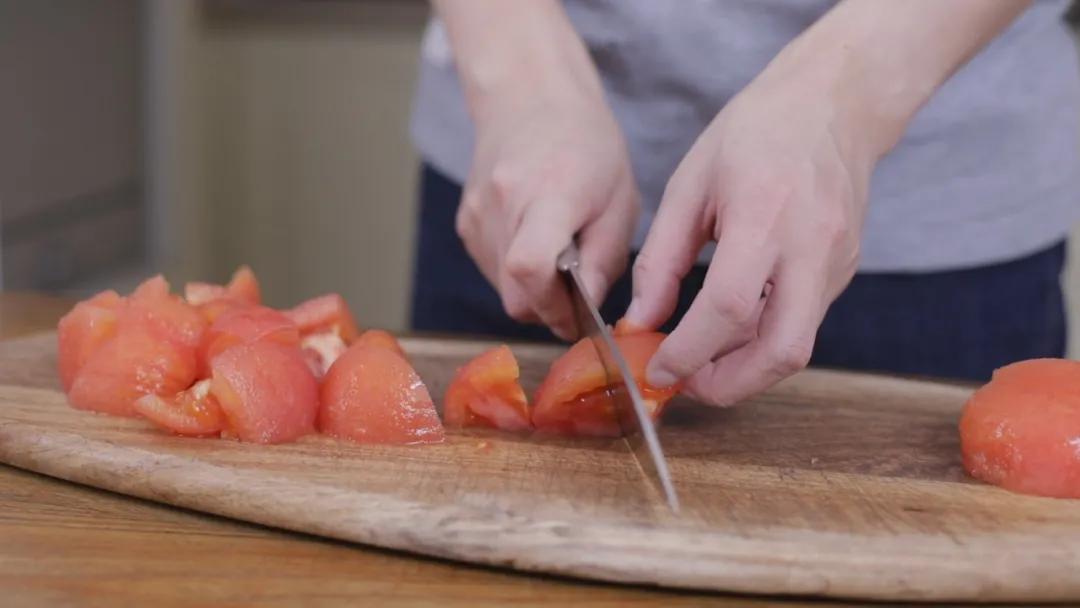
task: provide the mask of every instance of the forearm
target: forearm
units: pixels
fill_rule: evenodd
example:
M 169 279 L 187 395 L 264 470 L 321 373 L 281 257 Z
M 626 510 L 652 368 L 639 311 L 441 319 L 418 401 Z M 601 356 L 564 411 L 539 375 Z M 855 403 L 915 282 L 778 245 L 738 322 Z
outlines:
M 951 75 L 1002 31 L 1030 5 L 1031 0 L 911 0 L 888 2 L 873 0 L 844 0 L 780 53 L 766 71 L 766 78 L 796 78 L 825 90 L 839 114 L 835 121 L 848 125 L 859 140 L 851 144 L 865 148 L 867 153 L 876 157 L 884 154 L 896 144 L 913 115 Z
M 582 41 L 572 26 L 559 0 L 529 0 L 525 2 L 509 2 L 505 0 L 432 0 L 437 13 L 447 28 L 458 72 L 463 83 L 470 108 L 474 115 L 483 114 L 491 104 L 501 99 L 551 93 L 570 94 L 603 95 L 599 77 Z

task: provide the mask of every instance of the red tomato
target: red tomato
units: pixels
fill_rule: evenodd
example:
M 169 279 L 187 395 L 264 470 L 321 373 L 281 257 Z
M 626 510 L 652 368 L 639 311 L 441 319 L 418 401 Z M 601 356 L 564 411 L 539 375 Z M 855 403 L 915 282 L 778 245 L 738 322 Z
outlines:
M 199 346 L 206 323 L 198 311 L 180 298 L 169 293 L 169 285 L 160 274 L 142 283 L 127 300 L 119 321 L 121 326 L 128 324 L 147 325 L 162 338 L 173 342 L 181 346 L 193 348 Z
M 422 381 L 406 359 L 386 348 L 356 345 L 347 350 L 330 368 L 321 386 L 320 430 L 329 435 L 365 443 L 411 444 L 440 442 L 444 440 L 444 431 L 431 398 Z
M 650 331 L 648 328 L 633 323 L 622 317 L 616 324 L 613 331 L 615 336 L 630 335 L 630 334 L 643 333 Z
M 135 416 L 134 401 L 147 394 L 171 396 L 189 387 L 196 378 L 196 359 L 194 349 L 165 339 L 148 323 L 140 324 L 129 320 L 120 326 L 115 336 L 106 342 L 90 356 L 75 377 L 68 395 L 72 407 L 118 415 Z
M 548 374 L 536 393 L 532 418 L 536 429 L 571 435 L 587 435 L 616 437 L 622 435 L 611 397 L 611 387 L 607 386 L 606 373 L 590 339 L 582 339 L 552 364 Z M 644 332 L 614 337 L 625 357 L 644 400 L 654 420 L 659 418 L 664 406 L 679 390 L 678 386 L 663 388 L 651 387 L 644 380 L 646 366 L 666 335 L 656 332 Z
M 135 401 L 134 406 L 135 411 L 160 427 L 180 435 L 193 436 L 203 436 L 218 435 L 225 427 L 226 422 L 222 411 L 217 401 L 210 392 L 211 382 L 209 379 L 198 382 L 189 389 L 178 394 L 173 399 L 151 394 L 144 396 Z
M 328 332 L 334 332 L 347 344 L 351 344 L 358 336 L 358 327 L 344 299 L 338 294 L 327 294 L 306 301 L 284 313 L 297 324 L 302 337 L 312 334 Z
M 109 290 L 100 293 L 87 300 L 78 303 L 59 321 L 57 333 L 58 343 L 58 366 L 62 385 L 65 391 L 70 390 L 77 374 L 92 354 L 116 334 L 117 313 L 123 304 L 123 299 L 114 291 Z
M 260 340 L 268 340 L 291 346 L 297 346 L 300 342 L 299 332 L 295 324 L 281 312 L 262 306 L 255 305 L 235 308 L 223 312 L 207 330 L 199 349 L 200 377 L 207 377 L 210 369 L 210 361 L 216 356 L 231 347 L 242 343 Z
M 522 431 L 532 428 L 526 396 L 519 382 L 519 366 L 509 347 L 502 345 L 478 356 L 458 370 L 447 391 L 444 401 L 444 418 L 448 426 L 456 427 L 479 426 L 497 428 L 508 431 Z
M 256 277 L 250 267 L 242 265 L 234 273 L 229 283 L 225 286 L 202 282 L 190 282 L 185 285 L 185 298 L 188 303 L 194 306 L 201 306 L 217 300 L 226 299 L 253 305 L 262 304 L 261 291 Z
M 307 366 L 299 348 L 265 340 L 237 344 L 213 358 L 211 362 L 212 374 L 211 392 L 218 402 L 226 418 L 229 431 L 243 441 L 258 443 L 276 443 L 289 441 L 313 432 L 319 404 L 317 383 Z
M 974 393 L 966 405 L 959 426 L 964 467 L 972 476 L 1015 492 L 1056 497 L 1080 498 L 1080 362 L 1056 359 L 1038 359 L 1013 364 L 996 371 L 991 381 Z
M 407 355 L 394 335 L 386 331 L 377 329 L 372 329 L 363 332 L 357 339 L 356 343 L 362 345 L 367 345 L 389 349 L 407 359 Z

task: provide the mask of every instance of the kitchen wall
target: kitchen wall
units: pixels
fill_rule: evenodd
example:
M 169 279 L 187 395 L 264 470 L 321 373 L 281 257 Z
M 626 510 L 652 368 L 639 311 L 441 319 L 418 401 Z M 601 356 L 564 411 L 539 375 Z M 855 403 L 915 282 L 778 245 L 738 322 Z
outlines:
M 155 218 L 161 239 L 160 261 L 177 276 L 225 276 L 235 263 L 250 261 L 264 278 L 271 300 L 282 305 L 300 295 L 333 289 L 346 294 L 365 323 L 398 329 L 406 326 L 414 215 L 415 159 L 405 134 L 419 40 L 427 10 L 423 1 L 279 2 L 262 3 L 239 0 L 200 3 L 150 0 L 155 53 L 150 76 L 159 93 L 147 108 L 159 126 L 154 148 L 162 161 Z M 1080 229 L 1072 240 L 1067 281 L 1071 317 L 1070 350 L 1077 353 L 1080 339 Z
M 224 278 L 236 263 L 251 263 L 263 280 L 267 298 L 276 305 L 286 305 L 301 296 L 336 290 L 345 295 L 364 324 L 400 329 L 406 327 L 413 238 L 414 193 L 417 167 L 406 133 L 420 34 L 428 10 L 424 2 L 214 3 L 178 3 L 156 0 L 152 20 L 157 36 L 155 60 L 161 68 L 155 111 L 160 130 L 155 139 L 161 157 L 156 225 L 161 237 L 160 262 L 178 278 L 205 276 Z

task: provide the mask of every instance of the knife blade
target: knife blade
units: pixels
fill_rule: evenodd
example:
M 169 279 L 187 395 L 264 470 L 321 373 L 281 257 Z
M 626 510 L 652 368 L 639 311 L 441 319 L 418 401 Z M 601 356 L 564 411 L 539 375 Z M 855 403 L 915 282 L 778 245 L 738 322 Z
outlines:
M 590 339 L 603 366 L 617 417 L 625 440 L 641 471 L 665 500 L 672 512 L 679 512 L 679 502 L 656 430 L 630 369 L 598 309 L 586 293 L 580 272 L 580 254 L 576 243 L 572 243 L 560 253 L 556 261 L 557 268 L 565 278 L 569 290 L 580 335 Z

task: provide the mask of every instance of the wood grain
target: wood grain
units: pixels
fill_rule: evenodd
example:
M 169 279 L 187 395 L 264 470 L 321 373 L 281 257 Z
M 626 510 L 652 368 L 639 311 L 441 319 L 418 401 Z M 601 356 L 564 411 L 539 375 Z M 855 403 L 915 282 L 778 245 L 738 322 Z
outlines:
M 75 412 L 56 391 L 50 337 L 7 343 L 0 351 L 0 432 L 0 459 L 21 467 L 125 493 L 246 520 L 347 540 L 476 563 L 604 580 L 730 591 L 892 599 L 1044 600 L 1080 597 L 1080 512 L 1072 502 L 1017 496 L 967 480 L 959 466 L 954 422 L 967 389 L 901 380 L 818 371 L 806 373 L 776 388 L 752 406 L 722 411 L 678 403 L 661 432 L 685 506 L 681 516 L 670 515 L 642 481 L 620 442 L 511 437 L 488 433 L 452 434 L 446 445 L 422 448 L 359 446 L 315 438 L 284 446 L 262 447 L 231 442 L 175 438 L 151 430 L 143 423 Z M 486 345 L 410 339 L 405 345 L 434 394 L 440 394 L 453 368 Z M 534 385 L 554 351 L 544 347 L 517 348 L 527 385 Z

